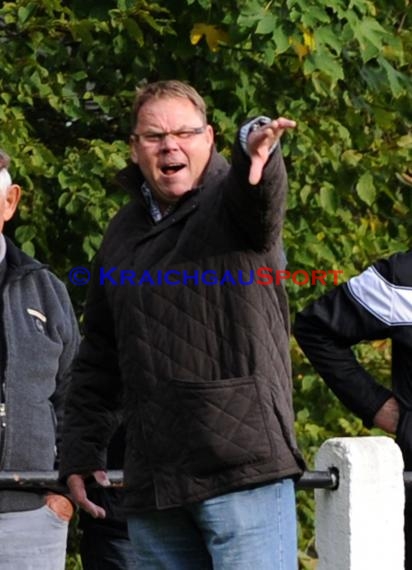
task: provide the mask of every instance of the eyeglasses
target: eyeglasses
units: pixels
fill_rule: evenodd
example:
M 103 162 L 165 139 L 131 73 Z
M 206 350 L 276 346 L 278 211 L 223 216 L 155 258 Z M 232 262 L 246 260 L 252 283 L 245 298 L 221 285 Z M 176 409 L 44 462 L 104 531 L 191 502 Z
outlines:
M 157 145 L 164 141 L 166 136 L 172 136 L 176 139 L 180 141 L 188 140 L 192 138 L 197 135 L 204 133 L 206 126 L 191 128 L 177 130 L 173 131 L 163 132 L 151 132 L 151 131 L 144 133 L 132 133 L 131 136 L 132 140 L 137 140 L 146 145 Z

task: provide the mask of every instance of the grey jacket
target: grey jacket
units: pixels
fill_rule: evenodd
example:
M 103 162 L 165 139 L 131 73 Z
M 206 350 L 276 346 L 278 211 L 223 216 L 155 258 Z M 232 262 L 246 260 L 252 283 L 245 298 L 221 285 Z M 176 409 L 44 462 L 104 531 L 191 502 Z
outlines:
M 64 394 L 69 379 L 71 364 L 78 347 L 79 335 L 76 319 L 65 285 L 43 265 L 20 251 L 11 241 L 7 239 L 7 272 L 2 291 L 2 314 L 3 366 L 0 391 L 3 415 L 0 424 L 0 470 L 10 471 L 33 470 L 51 470 L 56 468 L 59 431 L 63 413 Z M 18 511 L 36 508 L 43 502 L 41 494 L 0 490 L 0 512 Z

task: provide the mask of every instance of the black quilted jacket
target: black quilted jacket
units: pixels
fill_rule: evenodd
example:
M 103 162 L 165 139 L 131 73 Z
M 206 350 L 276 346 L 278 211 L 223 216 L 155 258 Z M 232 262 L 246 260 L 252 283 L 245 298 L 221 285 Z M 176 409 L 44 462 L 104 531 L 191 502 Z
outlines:
M 153 508 L 164 509 L 203 499 L 239 488 L 301 473 L 302 463 L 294 438 L 289 351 L 289 328 L 287 298 L 283 286 L 257 284 L 256 270 L 263 266 L 276 271 L 282 264 L 281 230 L 284 217 L 287 181 L 280 149 L 276 150 L 266 166 L 262 182 L 253 188 L 248 184 L 249 160 L 237 143 L 232 156 L 233 169 L 214 150 L 201 187 L 184 195 L 175 211 L 155 225 L 139 190 L 142 180 L 141 171 L 134 165 L 120 172 L 119 180 L 136 195 L 111 222 L 96 262 L 85 313 L 84 338 L 75 368 L 71 391 L 68 397 L 61 467 L 61 476 L 105 467 L 105 447 L 114 424 L 112 413 L 118 404 L 118 395 L 122 390 L 126 428 L 125 507 L 130 512 Z

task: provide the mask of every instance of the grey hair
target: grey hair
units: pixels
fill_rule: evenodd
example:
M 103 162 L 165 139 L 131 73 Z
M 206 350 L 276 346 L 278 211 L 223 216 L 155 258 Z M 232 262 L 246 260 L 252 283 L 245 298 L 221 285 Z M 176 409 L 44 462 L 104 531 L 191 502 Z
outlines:
M 4 196 L 7 192 L 8 188 L 12 185 L 12 180 L 10 175 L 8 169 L 10 162 L 10 157 L 0 148 L 0 195 Z

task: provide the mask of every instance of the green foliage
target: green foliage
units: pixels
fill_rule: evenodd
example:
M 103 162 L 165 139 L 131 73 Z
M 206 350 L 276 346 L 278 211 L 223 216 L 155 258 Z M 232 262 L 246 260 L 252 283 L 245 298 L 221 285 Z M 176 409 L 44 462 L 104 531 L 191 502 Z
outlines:
M 67 557 L 65 570 L 82 570 L 83 568 L 80 557 L 80 555 L 78 554 L 72 553 L 74 554 L 69 554 Z
M 12 173 L 25 191 L 18 218 L 7 229 L 28 252 L 49 263 L 65 280 L 70 267 L 90 264 L 109 219 L 127 198 L 115 185 L 115 173 L 127 163 L 130 108 L 136 86 L 158 79 L 175 78 L 189 81 L 206 97 L 219 148 L 228 156 L 237 125 L 250 114 L 286 115 L 297 120 L 298 128 L 284 137 L 282 145 L 290 180 L 289 208 L 284 237 L 290 270 L 341 270 L 340 282 L 358 272 L 376 258 L 410 246 L 412 194 L 412 100 L 412 26 L 410 1 L 334 0 L 181 0 L 150 2 L 146 0 L 19 0 L 3 2 L 0 8 L 0 44 L 2 63 L 0 70 L 0 144 L 13 158 Z M 297 348 L 292 344 L 295 379 L 295 401 L 299 442 L 310 463 L 317 448 L 328 436 L 367 434 L 358 421 L 342 408 L 314 373 Z M 310 493 L 300 493 L 302 567 L 314 567 L 311 524 L 313 513 Z M 322 284 L 300 286 L 288 283 L 292 314 L 327 289 Z M 379 379 L 388 368 L 389 352 L 362 346 L 359 356 Z M 71 292 L 80 310 L 85 290 L 71 287 Z
M 70 523 L 69 528 L 67 544 L 67 550 L 66 563 L 65 570 L 82 570 L 83 568 L 79 554 L 80 534 L 81 531 L 78 529 L 78 525 L 79 521 L 78 512 L 76 512 Z

